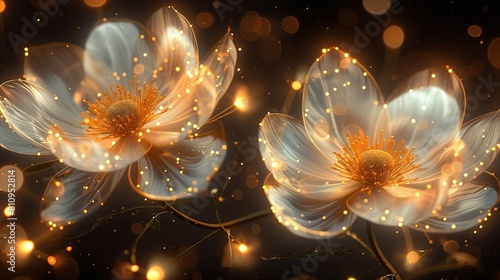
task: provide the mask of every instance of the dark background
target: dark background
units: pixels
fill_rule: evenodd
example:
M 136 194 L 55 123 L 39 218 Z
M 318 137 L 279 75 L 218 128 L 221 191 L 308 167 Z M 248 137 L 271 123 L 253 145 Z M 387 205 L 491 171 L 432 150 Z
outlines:
M 287 112 L 298 118 L 302 92 L 291 89 L 293 80 L 303 81 L 308 68 L 323 49 L 338 45 L 350 48 L 351 54 L 370 70 L 387 96 L 398 82 L 419 70 L 432 66 L 449 65 L 462 78 L 468 97 L 467 120 L 500 108 L 499 85 L 491 86 L 488 96 L 475 94 L 482 80 L 500 81 L 499 59 L 500 48 L 491 42 L 500 37 L 500 1 L 400 1 L 401 12 L 379 21 L 364 9 L 361 0 L 313 1 L 281 0 L 258 1 L 244 0 L 202 0 L 142 1 L 109 0 L 100 8 L 91 8 L 81 0 L 60 0 L 58 13 L 37 30 L 36 34 L 19 45 L 18 53 L 7 38 L 8 33 L 22 34 L 23 18 L 32 21 L 33 15 L 40 11 L 38 1 L 5 0 L 6 8 L 0 15 L 0 81 L 22 77 L 23 48 L 56 41 L 68 42 L 82 46 L 93 25 L 102 17 L 121 17 L 143 22 L 159 7 L 172 5 L 192 23 L 197 37 L 201 59 L 230 26 L 234 35 L 235 45 L 239 47 L 237 69 L 233 82 L 220 105 L 221 111 L 243 93 L 250 104 L 247 108 L 223 119 L 230 151 L 217 179 L 228 183 L 218 208 L 222 221 L 228 221 L 270 207 L 261 187 L 267 171 L 256 148 L 258 124 L 267 112 Z M 180 253 L 213 231 L 188 223 L 171 213 L 159 215 L 159 231 L 147 230 L 137 247 L 137 260 L 140 270 L 134 276 L 126 271 L 129 261 L 127 253 L 141 228 L 159 211 L 157 202 L 145 200 L 132 191 L 124 179 L 104 207 L 81 222 L 60 230 L 49 231 L 39 216 L 39 204 L 48 180 L 55 170 L 49 170 L 43 173 L 26 176 L 24 185 L 17 193 L 18 238 L 24 235 L 35 243 L 35 250 L 27 257 L 18 260 L 15 275 L 7 271 L 7 266 L 0 265 L 0 279 L 144 279 L 149 267 L 156 265 L 163 267 L 165 279 L 349 279 L 375 279 L 388 273 L 353 240 L 347 237 L 332 238 L 326 241 L 330 248 L 353 250 L 349 254 L 341 256 L 325 256 L 304 260 L 290 258 L 264 261 L 260 257 L 293 252 L 302 254 L 320 247 L 320 242 L 294 236 L 271 215 L 233 227 L 231 232 L 237 240 L 248 245 L 249 251 L 242 255 L 232 241 L 232 255 L 229 251 L 227 234 L 221 231 L 213 235 L 187 254 Z M 407 265 L 405 259 L 407 253 L 401 229 L 375 226 L 375 232 L 383 251 L 405 280 L 434 265 L 444 264 L 449 269 L 420 277 L 424 279 L 500 279 L 500 219 L 495 210 L 482 229 L 475 228 L 454 234 L 428 236 L 433 243 L 421 232 L 410 232 L 415 249 L 433 249 L 415 264 Z M 190 199 L 182 203 L 194 219 L 216 223 L 215 206 L 209 197 Z M 474 267 L 456 267 L 457 262 L 443 249 L 443 243 L 451 240 L 457 241 L 459 251 L 477 257 L 480 264 Z M 383 30 L 390 25 L 400 26 L 405 32 L 405 41 L 399 51 L 387 51 L 382 39 Z M 243 28 L 248 15 L 257 15 L 268 20 L 271 28 L 269 34 L 250 33 Z M 82 230 L 90 227 L 100 217 L 135 206 L 149 206 L 122 214 L 116 219 L 108 221 L 84 237 L 72 238 Z M 22 169 L 40 160 L 0 150 L 0 165 L 16 164 Z M 290 35 L 281 25 L 286 16 L 294 16 L 299 24 L 298 31 Z M 202 11 L 212 16 L 213 24 L 202 28 L 196 19 Z M 367 238 L 364 221 L 358 220 L 352 229 L 363 239 Z M 468 35 L 470 25 L 479 25 L 483 32 L 478 38 Z M 235 159 L 242 163 L 230 180 L 226 178 Z M 372 33 L 363 42 L 359 41 L 359 30 Z M 53 267 L 46 262 L 47 256 L 55 256 L 58 261 Z M 7 196 L 2 192 L 0 205 L 3 210 Z M 244 155 L 238 153 L 238 147 L 247 149 Z

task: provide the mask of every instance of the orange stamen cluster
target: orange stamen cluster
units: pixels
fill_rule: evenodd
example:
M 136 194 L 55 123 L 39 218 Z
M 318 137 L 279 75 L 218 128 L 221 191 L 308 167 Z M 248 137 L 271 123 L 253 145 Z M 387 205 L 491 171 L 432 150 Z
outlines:
M 88 125 L 87 133 L 101 139 L 112 137 L 122 137 L 128 135 L 135 135 L 146 124 L 157 118 L 161 114 L 167 111 L 168 108 L 164 108 L 160 105 L 158 111 L 154 112 L 165 96 L 159 96 L 158 88 L 154 86 L 152 80 L 141 88 L 139 82 L 131 83 L 135 94 L 118 84 L 110 88 L 103 94 L 99 93 L 97 100 L 93 103 L 87 101 L 88 110 L 81 115 L 85 119 L 81 124 Z
M 386 139 L 383 138 L 383 131 L 381 131 L 374 144 L 370 144 L 370 138 L 361 131 L 354 138 L 349 131 L 348 136 L 349 145 L 344 145 L 342 153 L 334 152 L 338 160 L 331 168 L 338 171 L 341 176 L 366 184 L 362 190 L 371 192 L 374 187 L 387 186 L 396 186 L 416 180 L 418 178 L 406 178 L 407 175 L 420 167 L 420 165 L 415 165 L 414 162 L 417 156 L 413 155 L 414 148 L 409 150 L 402 139 L 396 146 L 393 137 Z

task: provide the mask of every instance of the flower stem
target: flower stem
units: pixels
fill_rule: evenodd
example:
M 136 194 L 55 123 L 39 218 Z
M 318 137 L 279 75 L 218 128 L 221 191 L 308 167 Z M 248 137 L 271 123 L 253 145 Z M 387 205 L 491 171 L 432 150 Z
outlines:
M 271 209 L 264 209 L 247 215 L 227 222 L 219 223 L 210 223 L 197 220 L 188 216 L 177 209 L 171 205 L 163 201 L 163 208 L 169 211 L 176 216 L 196 226 L 209 229 L 222 229 L 232 227 L 244 223 L 272 214 Z
M 367 222 L 367 231 L 370 238 L 370 242 L 371 246 L 374 250 L 372 251 L 375 255 L 379 261 L 380 264 L 388 271 L 393 275 L 394 275 L 394 279 L 399 280 L 401 280 L 401 277 L 396 270 L 385 256 L 382 251 L 376 239 L 373 227 L 373 223 Z

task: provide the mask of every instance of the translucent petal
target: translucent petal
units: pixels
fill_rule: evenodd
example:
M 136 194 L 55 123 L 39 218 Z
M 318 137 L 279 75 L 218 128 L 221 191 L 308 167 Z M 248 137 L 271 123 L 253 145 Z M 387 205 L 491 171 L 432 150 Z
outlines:
M 25 59 L 24 66 L 26 76 L 28 81 L 32 81 L 37 84 L 43 87 L 55 97 L 65 112 L 69 112 L 78 117 L 86 107 L 83 103 L 87 96 L 93 96 L 103 89 L 97 86 L 85 76 L 83 64 L 84 54 L 84 50 L 77 46 L 69 44 L 59 43 L 53 43 L 34 47 L 30 47 L 29 54 Z
M 44 221 L 51 221 L 59 225 L 63 225 L 76 222 L 96 211 L 107 199 L 118 183 L 125 170 L 114 171 L 116 172 L 91 173 L 69 168 L 65 168 L 56 174 L 50 181 L 45 191 L 42 201 L 42 207 L 41 216 Z
M 66 106 L 65 102 L 60 102 L 56 95 L 37 85 L 26 81 L 19 80 L 17 81 L 8 81 L 0 86 L 3 99 L 0 106 L 0 109 L 3 115 L 15 132 L 35 145 L 43 149 L 48 149 L 48 145 L 46 139 L 48 130 L 55 125 L 73 135 L 83 133 L 85 128 L 79 124 L 81 121 L 81 116 L 76 114 Z
M 218 124 L 206 133 L 200 133 L 198 137 L 187 139 L 180 141 L 174 146 L 162 149 L 151 149 L 147 155 L 139 160 L 136 165 L 131 166 L 129 170 L 129 181 L 133 189 L 143 196 L 155 200 L 173 200 L 191 195 L 194 192 L 201 192 L 207 188 L 212 177 L 222 164 L 226 153 L 224 132 L 221 123 L 216 123 Z
M 498 111 L 485 114 L 465 124 L 461 129 L 455 141 L 448 143 L 447 150 L 440 155 L 435 155 L 435 158 L 430 158 L 411 176 L 417 176 L 421 180 L 431 180 L 435 178 L 446 176 L 450 186 L 468 182 L 480 175 L 490 167 L 498 153 L 500 149 L 500 114 Z
M 371 191 L 361 191 L 354 194 L 347 201 L 350 210 L 360 217 L 375 223 L 390 226 L 402 225 L 417 222 L 430 216 L 432 212 L 438 205 L 442 205 L 447 197 L 447 188 L 439 185 L 437 179 L 434 183 L 424 184 L 414 183 L 406 185 L 391 187 L 381 187 L 375 188 Z
M 418 227 L 414 227 L 414 229 L 435 233 L 449 233 L 455 231 L 460 231 L 468 229 L 478 225 L 487 215 L 489 211 L 498 201 L 498 193 L 496 189 L 490 186 L 484 185 L 477 185 L 468 183 L 457 189 L 457 191 L 450 195 L 448 201 L 429 218 L 417 223 Z
M 170 99 L 162 105 L 169 109 L 165 113 L 144 126 L 144 130 L 149 128 L 151 131 L 145 136 L 150 141 L 157 147 L 165 147 L 185 138 L 189 135 L 195 134 L 207 121 L 212 114 L 216 104 L 216 90 L 214 80 L 206 76 L 209 72 L 203 71 L 199 74 L 199 79 L 195 81 L 182 92 Z
M 460 131 L 460 141 L 455 142 L 455 151 L 459 152 L 458 158 L 462 164 L 462 171 L 459 176 L 458 181 L 467 182 L 474 179 L 490 167 L 494 160 L 500 150 L 500 111 L 495 111 L 483 115 L 465 124 Z
M 326 200 L 333 200 L 342 198 L 358 189 L 358 183 L 351 182 L 343 183 L 344 179 L 339 177 L 336 171 L 331 169 L 333 162 L 321 153 L 308 137 L 304 127 L 299 121 L 291 117 L 281 114 L 268 114 L 261 123 L 261 128 L 258 136 L 263 140 L 259 142 L 260 151 L 267 167 L 272 173 L 278 182 L 294 191 L 299 191 L 304 195 L 312 198 Z
M 52 153 L 47 149 L 45 145 L 40 144 L 37 142 L 33 142 L 16 133 L 9 125 L 5 120 L 3 116 L 0 116 L 0 146 L 10 151 L 21 154 L 36 155 L 48 155 Z
M 171 7 L 164 7 L 153 13 L 146 23 L 147 27 L 155 37 L 160 49 L 159 48 L 160 55 L 163 60 L 163 71 L 157 74 L 163 79 L 163 84 L 160 88 L 161 92 L 175 91 L 178 86 L 177 84 L 183 82 L 184 76 L 195 76 L 199 66 L 198 49 L 196 39 L 193 31 L 191 25 L 184 16 Z
M 272 206 L 272 209 L 279 222 L 285 226 L 292 232 L 297 235 L 308 238 L 314 238 L 332 236 L 338 235 L 346 230 L 352 225 L 356 218 L 354 214 L 347 209 L 345 200 L 327 201 L 316 200 L 302 195 L 300 193 L 281 187 L 271 174 L 266 179 L 264 183 L 264 190 Z
M 118 139 L 97 140 L 86 135 L 78 136 L 69 136 L 62 130 L 54 126 L 48 133 L 47 139 L 51 150 L 54 155 L 63 161 L 63 163 L 74 168 L 90 172 L 98 172 L 118 170 L 126 167 L 131 163 L 137 160 L 147 153 L 151 147 L 151 143 L 147 141 L 138 142 L 136 137 L 122 137 Z
M 372 77 L 364 67 L 354 59 L 350 58 L 346 53 L 336 50 L 331 50 L 322 55 L 311 67 L 307 75 L 304 89 L 303 112 L 305 126 L 310 137 L 323 153 L 335 161 L 333 146 L 342 147 L 343 143 L 347 143 L 346 132 L 349 131 L 356 136 L 360 130 L 364 130 L 365 135 L 372 136 L 379 132 L 374 131 L 377 122 L 384 122 L 385 118 L 379 120 L 383 99 L 377 86 Z
M 419 162 L 429 162 L 429 160 L 436 157 L 449 142 L 455 138 L 462 121 L 464 107 L 460 99 L 461 95 L 455 96 L 447 91 L 458 90 L 454 88 L 447 88 L 446 86 L 454 81 L 461 86 L 455 75 L 445 72 L 433 79 L 429 77 L 430 81 L 427 81 L 428 87 L 423 80 L 423 87 L 411 88 L 423 74 L 421 73 L 417 74 L 415 80 L 410 79 L 407 83 L 409 90 L 405 93 L 391 100 L 388 104 L 387 110 L 389 115 L 390 123 L 389 131 L 391 135 L 395 137 L 395 141 L 398 142 L 403 139 L 408 147 L 412 148 L 415 147 L 415 153 Z M 448 83 L 443 85 L 438 83 L 431 83 L 441 79 Z M 434 71 L 427 70 L 426 74 L 434 73 Z M 444 74 L 446 78 L 439 78 Z
M 101 91 L 118 83 L 125 87 L 129 87 L 129 80 L 133 77 L 142 82 L 147 82 L 153 78 L 153 70 L 157 69 L 161 60 L 159 57 L 157 46 L 149 32 L 138 24 L 134 22 L 121 20 L 119 21 L 110 21 L 97 25 L 91 32 L 87 40 L 85 47 L 86 52 L 84 62 L 85 71 L 88 76 L 99 85 Z M 139 64 L 138 68 L 133 68 Z
M 212 78 L 214 78 L 217 89 L 217 93 L 216 95 L 218 101 L 223 96 L 230 84 L 234 75 L 234 69 L 236 64 L 237 56 L 236 48 L 232 40 L 232 36 L 229 32 L 221 38 L 217 44 L 213 47 L 208 56 L 204 59 L 202 64 L 204 68 L 208 68 L 213 74 Z

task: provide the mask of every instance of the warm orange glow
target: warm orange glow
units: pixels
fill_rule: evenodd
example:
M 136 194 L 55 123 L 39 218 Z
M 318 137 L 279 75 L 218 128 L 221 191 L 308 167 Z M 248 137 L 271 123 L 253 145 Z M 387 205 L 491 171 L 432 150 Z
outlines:
M 135 264 L 130 267 L 131 272 L 135 272 L 139 271 L 139 266 Z
M 385 13 L 389 10 L 391 2 L 390 0 L 363 0 L 363 5 L 366 11 L 372 14 L 376 15 L 380 15 Z
M 31 252 L 34 248 L 34 244 L 33 242 L 29 240 L 25 240 L 20 243 L 20 247 L 19 248 L 22 253 L 26 253 L 26 254 Z
M 471 27 L 470 25 L 467 31 L 468 33 L 471 37 L 478 37 L 482 35 L 482 28 L 480 26 L 476 25 L 471 25 Z
M 214 21 L 213 17 L 210 13 L 206 12 L 201 12 L 203 13 L 198 14 L 196 18 L 196 23 L 199 27 L 203 28 L 207 28 L 211 26 L 212 25 Z
M 57 263 L 57 259 L 53 256 L 49 256 L 47 259 L 47 262 L 50 263 L 48 264 L 52 266 L 56 264 Z
M 90 7 L 95 8 L 101 7 L 105 4 L 107 0 L 84 0 L 84 3 Z
M 497 37 L 491 42 L 488 48 L 488 59 L 491 64 L 495 67 L 500 69 L 500 37 Z
M 4 1 L 0 1 L 0 13 L 1 13 L 5 10 L 6 6 L 6 5 Z
M 395 49 L 399 48 L 403 44 L 404 38 L 404 33 L 403 31 L 400 27 L 396 26 L 389 26 L 384 32 L 383 36 L 383 40 L 385 45 L 390 48 Z
M 286 16 L 282 21 L 282 27 L 285 32 L 289 34 L 293 34 L 297 32 L 299 28 L 299 22 L 296 17 L 290 16 Z
M 419 258 L 419 256 L 417 252 L 415 251 L 411 251 L 407 254 L 406 259 L 408 264 L 412 264 L 417 262 Z
M 248 246 L 245 244 L 240 244 L 238 247 L 239 252 L 244 253 L 246 253 L 248 250 Z
M 302 83 L 299 81 L 293 81 L 291 85 L 292 89 L 297 91 L 301 89 L 302 87 Z
M 163 269 L 162 268 L 157 266 L 152 266 L 148 271 L 146 275 L 146 279 L 151 280 L 158 280 L 163 279 L 164 273 Z

